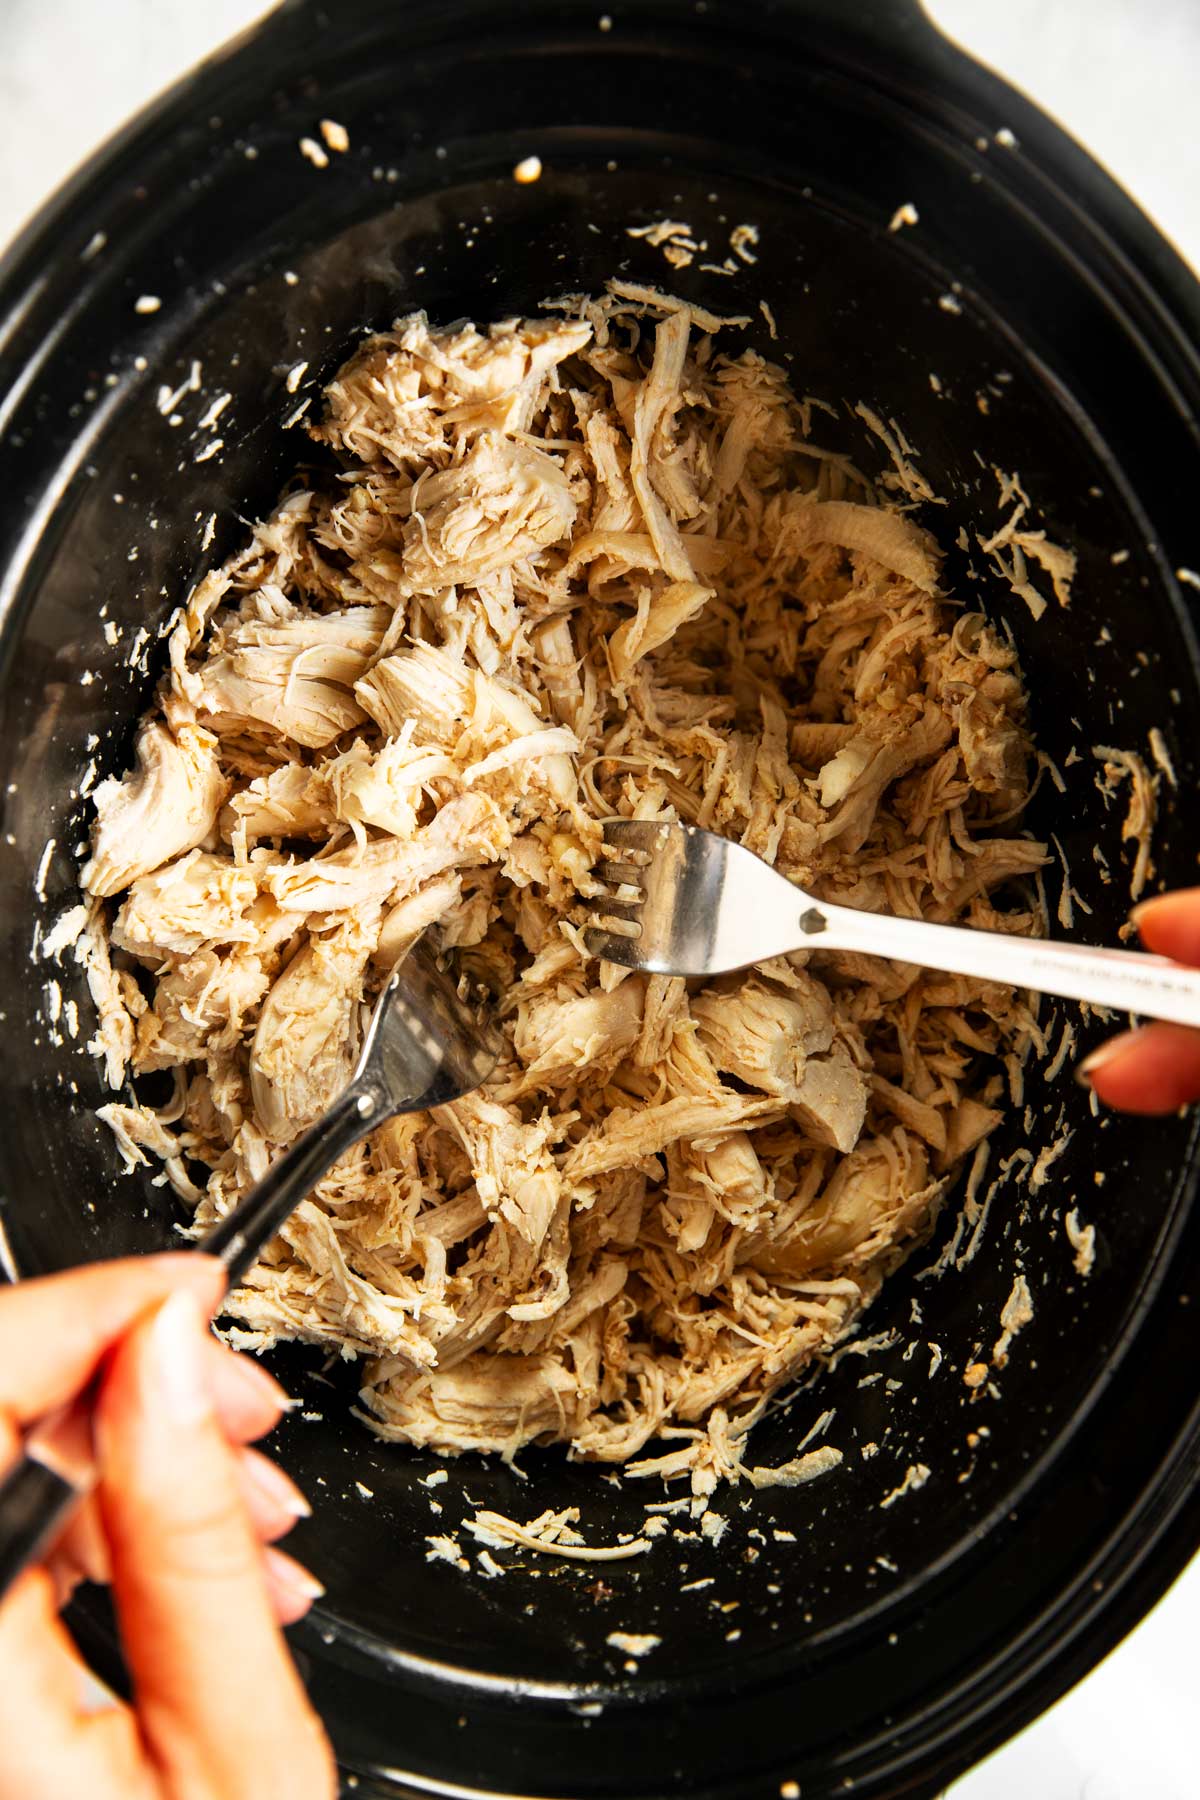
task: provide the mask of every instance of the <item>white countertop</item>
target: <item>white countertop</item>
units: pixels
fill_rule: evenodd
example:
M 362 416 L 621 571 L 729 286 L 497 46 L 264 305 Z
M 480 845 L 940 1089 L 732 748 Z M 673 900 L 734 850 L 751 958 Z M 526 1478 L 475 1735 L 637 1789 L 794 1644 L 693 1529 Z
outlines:
M 927 0 L 927 9 L 943 29 L 1026 91 L 1088 145 L 1200 269 L 1200 135 L 1194 122 L 1200 63 L 1200 0 L 1003 0 Z M 200 58 L 270 9 L 254 0 L 0 0 L 4 37 L 0 74 L 0 245 L 7 241 L 58 182 L 136 109 Z M 954 1786 L 951 1800 L 1191 1800 L 1200 1790 L 1200 1753 L 1194 1724 L 1196 1645 L 1200 1632 L 1200 1566 L 1198 1561 L 1119 1649 L 1050 1712 Z

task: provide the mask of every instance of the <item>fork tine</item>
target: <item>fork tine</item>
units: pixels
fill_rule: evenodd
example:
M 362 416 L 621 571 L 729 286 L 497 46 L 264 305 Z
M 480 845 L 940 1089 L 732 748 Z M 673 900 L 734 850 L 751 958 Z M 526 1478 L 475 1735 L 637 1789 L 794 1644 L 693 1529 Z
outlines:
M 585 903 L 588 909 L 599 918 L 621 920 L 633 923 L 639 923 L 643 915 L 643 902 L 616 901 L 605 895 L 598 895 L 589 898 Z
M 602 830 L 605 846 L 620 853 L 639 852 L 651 854 L 660 847 L 664 834 L 674 829 L 667 821 L 634 820 L 615 818 L 603 822 Z
M 623 966 L 634 968 L 641 966 L 637 938 L 621 937 L 595 929 L 590 929 L 584 932 L 585 945 L 591 954 L 604 960 Z
M 617 886 L 629 884 L 642 888 L 645 877 L 645 869 L 630 863 L 602 859 L 593 864 L 593 872 L 602 879 Z

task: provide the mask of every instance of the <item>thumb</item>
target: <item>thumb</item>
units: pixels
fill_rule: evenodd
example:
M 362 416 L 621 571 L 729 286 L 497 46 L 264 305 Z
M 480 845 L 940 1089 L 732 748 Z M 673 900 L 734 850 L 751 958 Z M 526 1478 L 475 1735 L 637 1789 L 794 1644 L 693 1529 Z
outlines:
M 220 1427 L 206 1376 L 203 1313 L 191 1292 L 178 1291 L 123 1340 L 112 1359 L 97 1408 L 101 1511 L 111 1553 L 114 1594 L 141 1727 L 151 1756 L 167 1777 L 167 1790 L 239 1800 L 244 1796 L 286 1795 L 295 1800 L 326 1800 L 333 1788 L 329 1752 L 275 1622 L 260 1550 L 241 1498 L 233 1455 Z
M 1079 1065 L 1079 1077 L 1107 1105 L 1142 1115 L 1165 1115 L 1200 1098 L 1200 1031 L 1158 1020 L 1107 1040 Z

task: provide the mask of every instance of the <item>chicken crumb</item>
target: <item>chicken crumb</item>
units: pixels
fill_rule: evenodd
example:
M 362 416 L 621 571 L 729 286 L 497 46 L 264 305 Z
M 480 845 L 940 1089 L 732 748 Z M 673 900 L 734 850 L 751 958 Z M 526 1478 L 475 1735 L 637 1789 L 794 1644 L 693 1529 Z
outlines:
M 1154 762 L 1172 789 L 1178 789 L 1178 781 L 1172 759 L 1163 733 L 1159 727 L 1152 727 L 1149 733 L 1149 744 Z
M 661 1636 L 654 1634 L 640 1634 L 621 1631 L 614 1631 L 608 1635 L 605 1641 L 610 1646 L 633 1658 L 640 1658 L 649 1654 L 663 1642 Z
M 643 1554 L 653 1547 L 644 1536 L 605 1547 L 588 1546 L 573 1528 L 579 1517 L 578 1508 L 570 1508 L 558 1513 L 549 1510 L 524 1526 L 493 1510 L 480 1510 L 465 1526 L 477 1539 L 492 1547 L 516 1547 L 578 1561 L 614 1561 Z
M 931 1471 L 926 1465 L 918 1463 L 909 1465 L 901 1483 L 879 1501 L 880 1510 L 889 1508 L 899 1499 L 908 1493 L 917 1491 L 925 1485 L 929 1478 Z
M 661 249 L 665 260 L 673 267 L 680 269 L 690 266 L 696 254 L 705 250 L 708 246 L 704 241 L 695 239 L 688 223 L 664 218 L 645 226 L 626 227 L 626 235 L 643 240 L 652 247 Z
M 759 245 L 760 235 L 756 224 L 743 223 L 736 226 L 730 234 L 729 241 L 731 250 L 745 264 L 755 264 L 758 259 L 754 249 Z
M 469 1570 L 470 1565 L 463 1554 L 457 1539 L 452 1535 L 435 1535 L 426 1535 L 425 1542 L 429 1547 L 426 1553 L 426 1562 L 444 1561 L 462 1570 Z
M 1064 1226 L 1069 1241 L 1075 1253 L 1074 1266 L 1077 1273 L 1085 1278 L 1090 1274 L 1094 1265 L 1095 1249 L 1095 1226 L 1090 1223 L 1084 1224 L 1081 1220 L 1077 1209 L 1072 1209 L 1065 1215 Z
M 1008 1352 L 1015 1337 L 1033 1318 L 1034 1312 L 1031 1294 L 1026 1277 L 1019 1273 L 1014 1279 L 1013 1287 L 1000 1315 L 1001 1333 L 993 1349 L 992 1362 L 994 1367 L 1001 1368 L 1007 1366 Z
M 1157 814 L 1157 782 L 1138 753 L 1110 746 L 1094 745 L 1091 754 L 1102 763 L 1102 774 L 1097 781 L 1106 800 L 1111 799 L 1123 781 L 1129 781 L 1129 797 L 1127 813 L 1121 829 L 1122 842 L 1132 842 L 1135 852 L 1130 878 L 1129 893 L 1131 902 L 1138 901 L 1155 870 L 1150 847 Z
M 333 119 L 324 118 L 319 121 L 320 132 L 325 144 L 330 151 L 341 154 L 347 152 L 350 146 L 349 133 L 343 125 Z

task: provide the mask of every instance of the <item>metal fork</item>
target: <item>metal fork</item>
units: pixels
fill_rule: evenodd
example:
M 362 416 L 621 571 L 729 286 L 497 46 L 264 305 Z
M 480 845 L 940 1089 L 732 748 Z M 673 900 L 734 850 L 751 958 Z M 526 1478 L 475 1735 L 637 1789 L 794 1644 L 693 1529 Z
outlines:
M 274 1235 L 337 1158 L 392 1116 L 443 1105 L 473 1090 L 488 1078 L 499 1056 L 502 1040 L 488 1016 L 461 995 L 452 975 L 442 968 L 426 943 L 419 941 L 393 972 L 375 1006 L 352 1078 L 324 1115 L 289 1146 L 264 1177 L 236 1207 L 191 1246 L 223 1261 L 228 1287 L 239 1283 Z M 0 1482 L 0 1597 L 25 1566 L 40 1557 L 96 1478 L 91 1429 L 91 1396 L 88 1392 L 33 1427 L 26 1439 L 22 1457 Z
M 587 900 L 597 924 L 584 934 L 591 953 L 628 968 L 681 976 L 713 975 L 738 970 L 788 952 L 819 949 L 852 951 L 1084 1001 L 1123 1011 L 1200 1027 L 1200 972 L 1154 954 L 1049 941 L 875 913 L 822 902 L 780 875 L 749 850 L 696 827 L 666 822 L 613 819 L 602 826 L 607 857 L 595 863 L 595 873 L 617 891 Z

